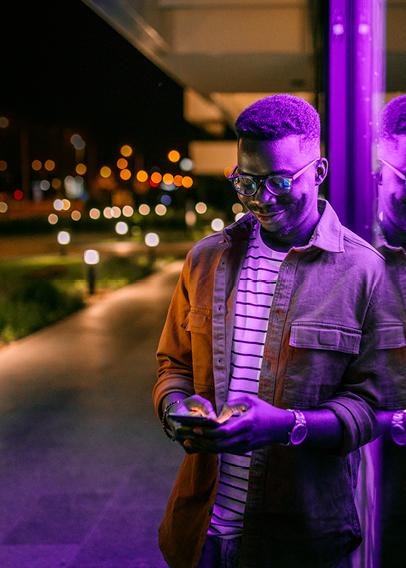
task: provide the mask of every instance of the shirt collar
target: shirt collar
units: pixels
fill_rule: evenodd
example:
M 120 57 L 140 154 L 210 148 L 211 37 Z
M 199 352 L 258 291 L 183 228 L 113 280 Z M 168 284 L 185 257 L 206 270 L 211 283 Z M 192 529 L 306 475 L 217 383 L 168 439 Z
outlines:
M 406 250 L 401 246 L 394 246 L 389 244 L 387 240 L 379 223 L 375 222 L 373 228 L 373 243 L 375 248 L 381 251 L 385 249 L 394 252 L 402 252 L 406 255 Z
M 309 241 L 306 245 L 298 247 L 292 247 L 292 250 L 300 251 L 309 249 L 315 247 L 331 252 L 344 252 L 343 235 L 343 227 L 336 213 L 333 208 L 327 200 L 320 198 L 318 200 L 318 209 L 321 216 Z M 248 238 L 252 230 L 259 222 L 251 211 L 249 212 L 236 222 L 230 225 L 224 229 L 224 235 L 227 240 L 230 238 Z

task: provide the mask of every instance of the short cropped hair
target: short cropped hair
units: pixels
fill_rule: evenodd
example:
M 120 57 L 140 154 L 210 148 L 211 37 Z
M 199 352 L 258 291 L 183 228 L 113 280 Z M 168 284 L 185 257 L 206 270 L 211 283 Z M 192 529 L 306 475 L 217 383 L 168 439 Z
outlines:
M 394 137 L 398 135 L 406 135 L 406 95 L 401 95 L 396 97 L 387 103 L 383 108 L 381 113 L 380 132 L 380 138 L 388 140 L 394 140 Z
M 242 111 L 235 121 L 235 130 L 238 138 L 248 138 L 256 140 L 278 140 L 290 135 L 300 135 L 304 143 L 320 143 L 320 116 L 316 109 L 304 99 L 288 94 L 276 94 L 259 99 Z

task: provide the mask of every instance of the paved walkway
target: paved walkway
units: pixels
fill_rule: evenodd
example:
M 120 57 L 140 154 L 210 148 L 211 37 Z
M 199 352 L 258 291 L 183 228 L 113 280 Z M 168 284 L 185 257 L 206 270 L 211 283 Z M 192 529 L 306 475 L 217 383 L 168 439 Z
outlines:
M 157 529 L 183 450 L 164 436 L 152 411 L 151 392 L 155 379 L 155 350 L 170 298 L 181 264 L 176 261 L 143 281 L 122 289 L 63 321 L 0 350 L 0 568 L 160 568 L 165 566 L 157 546 Z

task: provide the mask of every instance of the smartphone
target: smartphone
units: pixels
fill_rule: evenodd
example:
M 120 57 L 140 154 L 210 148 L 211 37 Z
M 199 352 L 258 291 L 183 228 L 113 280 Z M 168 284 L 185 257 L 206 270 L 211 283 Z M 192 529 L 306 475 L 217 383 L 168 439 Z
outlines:
M 219 422 L 211 418 L 206 417 L 201 415 L 191 415 L 187 414 L 183 415 L 169 412 L 168 415 L 171 419 L 182 424 L 182 425 L 194 427 L 201 426 L 201 427 L 212 428 L 218 427 L 220 424 Z

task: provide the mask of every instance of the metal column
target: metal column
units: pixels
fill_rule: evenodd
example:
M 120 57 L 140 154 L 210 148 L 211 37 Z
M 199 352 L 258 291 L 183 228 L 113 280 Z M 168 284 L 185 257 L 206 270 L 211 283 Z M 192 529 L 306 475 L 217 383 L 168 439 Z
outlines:
M 372 173 L 375 167 L 375 145 L 379 112 L 384 103 L 385 83 L 385 0 L 330 0 L 329 8 L 328 59 L 329 63 L 328 78 L 328 90 L 326 98 L 327 136 L 326 145 L 330 166 L 329 199 L 339 216 L 342 223 L 367 240 L 371 241 L 373 220 L 375 212 L 375 193 Z

